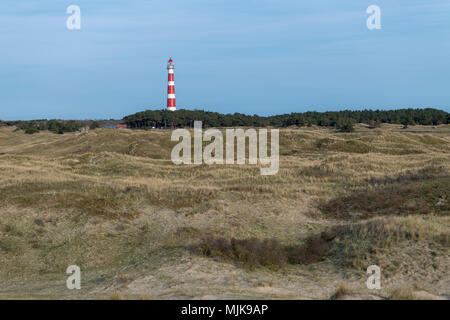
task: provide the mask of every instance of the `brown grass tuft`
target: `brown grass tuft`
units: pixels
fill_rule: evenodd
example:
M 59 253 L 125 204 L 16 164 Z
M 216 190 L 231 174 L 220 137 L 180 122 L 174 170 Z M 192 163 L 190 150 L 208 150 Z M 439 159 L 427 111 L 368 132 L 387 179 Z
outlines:
M 349 295 L 353 293 L 351 289 L 344 283 L 340 283 L 337 290 L 336 291 L 330 298 L 330 300 L 339 300 L 343 298 L 344 296 Z
M 416 298 L 414 294 L 414 290 L 413 289 L 408 287 L 408 288 L 403 287 L 395 290 L 389 298 L 391 299 L 389 300 L 416 300 Z
M 328 246 L 326 241 L 320 237 L 309 237 L 303 245 L 283 245 L 274 239 L 268 239 L 262 240 L 254 238 L 239 240 L 233 238 L 229 240 L 222 238 L 209 238 L 204 240 L 196 251 L 206 256 L 223 258 L 237 262 L 246 267 L 252 270 L 259 266 L 269 267 L 271 269 L 278 269 L 287 263 L 292 264 L 309 264 L 318 262 L 324 259 L 328 252 Z

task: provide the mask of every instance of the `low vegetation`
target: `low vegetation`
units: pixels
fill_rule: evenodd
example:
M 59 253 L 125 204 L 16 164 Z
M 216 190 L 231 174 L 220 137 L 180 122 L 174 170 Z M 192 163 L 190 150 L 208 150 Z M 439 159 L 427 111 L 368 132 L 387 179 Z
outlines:
M 267 239 L 261 240 L 256 238 L 244 239 L 241 240 L 233 238 L 229 240 L 222 238 L 207 238 L 194 250 L 208 257 L 222 258 L 236 262 L 240 265 L 248 268 L 252 270 L 261 266 L 276 270 L 282 267 L 286 264 L 308 264 L 318 262 L 322 260 L 326 257 L 328 249 L 327 241 L 320 237 L 309 237 L 303 245 L 282 245 L 275 239 Z
M 384 217 L 372 219 L 367 221 L 336 226 L 325 232 L 330 245 L 329 257 L 337 266 L 363 269 L 371 264 L 382 265 L 384 277 L 392 277 L 401 273 L 413 276 L 416 271 L 417 264 L 421 264 L 423 269 L 435 270 L 446 266 L 444 256 L 450 246 L 449 217 L 448 214 L 445 218 L 416 216 L 398 217 Z M 416 250 L 422 250 L 419 256 Z
M 340 300 L 346 296 L 350 295 L 354 293 L 345 283 L 341 283 L 334 294 L 330 297 L 330 300 Z
M 347 219 L 351 217 L 358 218 L 364 218 L 382 215 L 409 215 L 414 214 L 429 215 L 427 214 L 447 215 L 450 211 L 450 205 L 448 199 L 450 199 L 450 176 L 446 169 L 442 167 L 437 168 L 433 167 L 428 167 L 415 173 L 408 171 L 393 177 L 375 178 L 368 179 L 368 183 L 358 188 L 346 192 L 330 200 L 320 202 L 319 207 L 321 211 L 326 215 L 332 217 Z
M 81 129 L 82 123 L 77 121 L 49 120 L 50 121 L 44 120 L 34 120 L 30 121 L 9 121 L 5 123 L 9 126 L 16 126 L 18 130 L 23 130 L 25 133 L 30 134 L 38 133 L 40 131 L 47 130 L 54 133 L 61 134 L 68 132 L 75 132 Z

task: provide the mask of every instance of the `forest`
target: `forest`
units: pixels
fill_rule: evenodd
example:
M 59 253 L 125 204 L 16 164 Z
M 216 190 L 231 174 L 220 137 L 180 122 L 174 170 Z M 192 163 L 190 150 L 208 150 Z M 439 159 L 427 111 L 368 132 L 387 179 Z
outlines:
M 353 123 L 365 123 L 371 128 L 377 128 L 381 123 L 402 124 L 405 128 L 411 125 L 437 125 L 450 123 L 450 113 L 441 110 L 428 108 L 426 109 L 369 110 L 353 111 L 348 110 L 338 111 L 293 113 L 269 116 L 248 115 L 240 113 L 228 114 L 198 110 L 191 110 L 181 109 L 176 111 L 160 110 L 147 110 L 126 116 L 121 120 L 58 120 L 54 119 L 50 120 L 45 119 L 25 121 L 0 121 L 0 126 L 16 126 L 18 130 L 22 130 L 26 133 L 33 134 L 43 130 L 47 130 L 59 134 L 78 131 L 83 127 L 89 127 L 93 129 L 110 124 L 116 125 L 122 123 L 133 129 L 164 128 L 193 127 L 194 121 L 203 121 L 203 127 L 265 127 L 269 126 L 281 128 L 292 126 L 302 127 L 307 126 L 333 127 L 340 131 L 347 132 L 353 131 Z
M 430 108 L 426 109 L 371 110 L 353 111 L 312 112 L 298 113 L 294 113 L 270 116 L 247 115 L 239 113 L 229 114 L 224 114 L 199 110 L 188 110 L 182 109 L 174 112 L 166 110 L 148 110 L 140 112 L 124 117 L 123 120 L 130 128 L 165 127 L 192 127 L 194 120 L 203 121 L 203 127 L 233 127 L 237 126 L 260 127 L 264 127 L 271 126 L 275 127 L 304 126 L 310 126 L 315 125 L 325 127 L 335 127 L 339 129 L 351 128 L 354 123 L 365 123 L 372 127 L 376 127 L 383 123 L 401 124 L 405 126 L 417 124 L 422 125 L 437 125 L 450 123 L 450 114 L 444 111 Z
M 23 130 L 25 133 L 30 134 L 38 133 L 39 131 L 46 130 L 59 134 L 63 134 L 65 132 L 75 132 L 80 130 L 84 126 L 82 121 L 68 120 L 69 121 L 61 120 L 56 120 L 54 119 L 50 120 L 42 119 L 37 120 L 23 121 L 9 121 L 3 122 L 3 125 L 12 126 L 16 126 L 18 130 Z M 0 127 L 2 124 L 0 122 Z

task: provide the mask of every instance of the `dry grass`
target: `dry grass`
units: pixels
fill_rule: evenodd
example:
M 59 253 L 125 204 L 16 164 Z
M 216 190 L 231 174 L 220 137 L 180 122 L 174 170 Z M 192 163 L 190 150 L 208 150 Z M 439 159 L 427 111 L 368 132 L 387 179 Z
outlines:
M 393 293 L 390 298 L 392 300 L 416 300 L 416 298 L 414 294 L 414 290 L 408 287 L 409 288 L 402 288 L 396 289 Z
M 334 263 L 343 267 L 350 267 L 362 270 L 372 263 L 383 267 L 383 274 L 388 278 L 400 273 L 413 275 L 416 271 L 419 264 L 423 270 L 427 269 L 431 271 L 440 269 L 445 272 L 448 267 L 449 260 L 446 255 L 450 246 L 450 235 L 449 230 L 450 222 L 449 217 L 431 217 L 409 216 L 407 217 L 389 217 L 377 218 L 364 222 L 332 227 L 329 231 L 325 232 L 326 236 L 330 241 L 330 258 Z
M 450 176 L 446 171 L 442 170 L 442 172 L 431 177 L 424 177 L 419 179 L 415 173 L 409 176 L 403 174 L 397 178 L 371 179 L 369 180 L 383 181 L 376 186 L 366 185 L 361 188 L 347 192 L 333 199 L 326 201 L 322 200 L 319 205 L 320 210 L 326 215 L 338 218 L 343 218 L 347 219 L 352 216 L 362 218 L 380 215 L 394 215 L 427 214 L 447 215 L 450 211 L 450 203 L 446 200 L 450 198 Z
M 0 130 L 0 280 L 4 285 L 1 293 L 20 296 L 27 292 L 52 296 L 64 293 L 64 282 L 60 282 L 68 265 L 79 264 L 86 274 L 87 289 L 92 296 L 110 296 L 115 291 L 126 297 L 150 293 L 145 289 L 137 293 L 126 291 L 151 286 L 150 294 L 162 297 L 194 297 L 198 290 L 224 297 L 329 297 L 339 281 L 360 281 L 368 264 L 380 264 L 384 273 L 394 281 L 401 281 L 403 276 L 416 278 L 434 288 L 437 293 L 447 294 L 449 231 L 449 199 L 450 137 L 445 126 L 433 133 L 392 132 L 393 127 L 385 126 L 368 132 L 338 133 L 319 128 L 283 129 L 280 133 L 280 170 L 276 176 L 261 176 L 258 166 L 175 166 L 170 160 L 170 131 L 157 130 L 141 131 L 98 129 L 83 135 L 70 134 L 58 135 L 45 132 L 30 136 L 7 127 Z M 236 250 L 224 250 L 217 254 L 230 257 L 218 261 L 193 254 L 187 248 L 201 245 L 204 238 L 244 239 L 238 247 L 245 252 L 236 258 Z M 229 262 L 247 260 L 256 266 L 273 264 L 284 268 L 258 268 L 250 272 Z M 265 253 L 275 242 L 253 239 L 273 239 L 281 249 L 282 255 Z M 125 270 L 128 281 L 118 281 L 117 270 Z M 263 289 L 256 283 L 274 283 Z M 142 274 L 154 274 L 155 278 L 148 279 Z M 226 282 L 214 274 L 228 276 Z M 31 283 L 17 285 L 25 278 Z M 46 292 L 42 283 L 50 283 Z M 191 269 L 183 270 L 192 260 Z

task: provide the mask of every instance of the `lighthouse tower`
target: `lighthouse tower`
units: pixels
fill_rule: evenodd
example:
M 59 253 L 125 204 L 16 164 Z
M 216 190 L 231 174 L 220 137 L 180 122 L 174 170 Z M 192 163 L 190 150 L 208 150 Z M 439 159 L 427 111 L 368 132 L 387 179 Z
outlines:
M 168 62 L 168 67 L 167 65 L 168 73 L 168 90 L 167 105 L 167 109 L 171 111 L 175 111 L 176 109 L 175 91 L 174 78 L 174 66 L 172 58 L 170 58 Z

